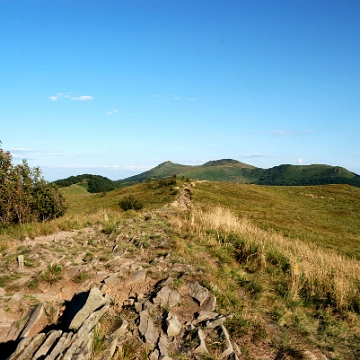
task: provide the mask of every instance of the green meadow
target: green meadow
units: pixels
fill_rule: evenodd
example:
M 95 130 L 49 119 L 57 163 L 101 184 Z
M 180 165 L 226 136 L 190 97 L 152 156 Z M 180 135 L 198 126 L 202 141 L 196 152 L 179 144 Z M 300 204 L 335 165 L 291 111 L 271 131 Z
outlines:
M 347 185 L 301 186 L 265 186 L 203 181 L 188 182 L 183 179 L 173 177 L 166 180 L 153 180 L 107 192 L 89 193 L 82 182 L 62 189 L 68 203 L 68 210 L 64 216 L 47 222 L 26 224 L 2 229 L 0 237 L 1 250 L 5 254 L 10 251 L 13 239 L 35 238 L 39 235 L 55 233 L 62 230 L 80 229 L 91 226 L 101 229 L 99 236 L 114 239 L 130 220 L 133 232 L 138 228 L 139 233 L 151 234 L 152 227 L 164 226 L 172 246 L 163 250 L 179 261 L 190 264 L 199 270 L 198 280 L 216 295 L 218 311 L 222 314 L 234 314 L 227 324 L 230 334 L 240 347 L 245 359 L 259 359 L 265 354 L 283 354 L 285 359 L 306 359 L 307 349 L 319 359 L 324 355 L 328 359 L 358 359 L 360 355 L 360 189 Z M 130 198 L 141 204 L 141 210 L 124 211 L 119 204 Z M 2 276 L 1 286 L 11 293 L 12 276 Z M 179 205 L 185 194 L 186 198 L 185 207 Z

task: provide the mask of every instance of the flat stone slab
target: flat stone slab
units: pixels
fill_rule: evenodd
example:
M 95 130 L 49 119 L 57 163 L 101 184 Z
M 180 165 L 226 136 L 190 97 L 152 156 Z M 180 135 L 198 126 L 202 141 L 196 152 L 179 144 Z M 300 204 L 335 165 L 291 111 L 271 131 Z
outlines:
M 171 292 L 171 289 L 165 286 L 157 293 L 156 297 L 152 300 L 155 305 L 164 306 L 165 306 L 168 304 L 168 300 Z
M 227 317 L 222 315 L 223 316 L 218 316 L 207 321 L 206 323 L 206 327 L 211 329 L 215 328 L 219 326 L 222 326 Z
M 126 283 L 128 286 L 131 285 L 141 282 L 145 281 L 146 279 L 146 269 L 140 269 L 133 274 L 127 279 Z
M 114 273 L 105 278 L 103 281 L 109 288 L 117 287 L 120 286 L 122 281 L 121 280 L 119 276 L 121 276 L 121 273 L 119 272 L 115 273 Z
M 76 330 L 80 327 L 90 314 L 94 312 L 95 310 L 100 308 L 110 303 L 110 300 L 107 298 L 105 298 L 100 290 L 94 287 L 90 291 L 85 303 L 81 308 L 75 315 L 71 321 L 69 327 L 70 330 Z M 80 304 L 73 304 L 74 308 L 81 306 L 81 302 Z
M 11 297 L 8 303 L 8 306 L 13 309 L 18 307 L 22 301 L 23 299 L 24 294 L 20 292 L 17 292 Z
M 140 317 L 139 330 L 140 334 L 144 337 L 145 341 L 153 345 L 153 347 L 156 343 L 159 336 L 159 332 L 155 326 L 149 314 L 148 310 L 143 310 L 145 311 L 140 312 Z
M 204 302 L 201 307 L 203 311 L 214 311 L 216 307 L 216 296 L 215 298 L 214 294 L 210 294 L 206 300 Z
M 62 331 L 60 330 L 54 330 L 49 332 L 46 338 L 46 339 L 36 352 L 33 357 L 35 359 L 44 358 L 47 353 L 49 352 L 50 348 L 54 345 L 57 340 L 57 339 L 61 337 Z
M 45 308 L 43 303 L 40 303 L 35 309 L 31 315 L 27 323 L 22 331 L 19 336 L 20 340 L 22 338 L 33 336 L 40 330 L 46 326 L 48 322 L 45 312 Z
M 205 302 L 209 295 L 209 291 L 204 287 L 202 286 L 197 282 L 193 282 L 189 284 L 189 292 L 190 296 L 196 300 L 199 304 L 201 306 Z
M 160 337 L 158 344 L 159 351 L 160 353 L 159 355 L 162 360 L 164 358 L 162 357 L 168 356 L 168 342 L 167 337 L 163 334 L 161 334 Z
M 169 296 L 168 303 L 169 307 L 171 308 L 179 304 L 180 302 L 180 295 L 178 291 L 174 290 L 172 290 Z
M 197 322 L 200 322 L 212 319 L 217 317 L 219 314 L 215 312 L 211 311 L 201 311 L 197 313 L 196 314 L 196 318 Z
M 203 331 L 200 329 L 199 328 L 196 334 L 196 338 L 197 337 L 200 343 L 195 349 L 194 352 L 195 354 L 199 354 L 199 355 L 203 354 L 207 354 L 208 352 L 205 341 L 205 337 Z
M 166 320 L 167 328 L 167 334 L 169 337 L 173 337 L 179 334 L 182 328 L 182 326 L 177 317 L 174 315 L 170 313 L 169 313 Z
M 223 325 L 221 325 L 218 330 L 219 338 L 223 340 L 222 342 L 223 344 L 223 351 L 221 355 L 220 354 L 220 359 L 222 359 L 226 358 L 235 352 L 229 335 L 226 329 Z

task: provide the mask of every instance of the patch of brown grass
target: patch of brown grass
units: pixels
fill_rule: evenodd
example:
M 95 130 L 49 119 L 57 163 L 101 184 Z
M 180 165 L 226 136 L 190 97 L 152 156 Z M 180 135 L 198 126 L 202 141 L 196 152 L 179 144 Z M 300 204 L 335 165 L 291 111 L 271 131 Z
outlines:
M 276 259 L 283 268 L 288 292 L 293 299 L 300 298 L 327 306 L 331 306 L 339 310 L 351 310 L 360 311 L 358 299 L 360 298 L 360 265 L 358 261 L 346 257 L 329 250 L 298 240 L 288 239 L 273 231 L 265 231 L 255 226 L 246 218 L 240 219 L 224 208 L 218 206 L 209 211 L 205 211 L 195 208 L 187 218 L 177 218 L 177 227 L 187 227 L 195 237 L 208 246 L 214 246 L 216 241 L 220 246 L 231 246 L 238 255 L 238 259 L 246 265 L 255 267 L 257 271 L 264 272 Z M 215 236 L 209 236 L 209 231 L 212 235 L 215 231 Z

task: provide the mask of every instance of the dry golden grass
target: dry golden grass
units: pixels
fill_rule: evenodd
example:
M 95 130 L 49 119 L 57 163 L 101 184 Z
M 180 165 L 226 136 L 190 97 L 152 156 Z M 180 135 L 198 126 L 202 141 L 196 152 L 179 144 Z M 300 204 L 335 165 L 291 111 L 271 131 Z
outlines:
M 284 272 L 288 292 L 293 299 L 299 298 L 325 305 L 329 305 L 339 310 L 352 309 L 358 310 L 358 300 L 360 296 L 360 265 L 358 261 L 345 257 L 334 252 L 299 240 L 291 240 L 280 235 L 273 231 L 265 231 L 258 228 L 245 218 L 241 219 L 234 216 L 230 211 L 219 206 L 207 211 L 194 208 L 190 216 L 177 218 L 177 226 L 186 228 L 204 244 L 214 245 L 214 236 L 209 236 L 209 230 L 215 232 L 218 244 L 224 246 L 231 246 L 235 248 L 235 253 L 241 251 L 240 261 L 255 265 L 258 271 L 264 271 L 270 264 L 274 264 L 272 253 L 281 257 L 279 261 L 288 262 L 288 268 L 284 267 Z

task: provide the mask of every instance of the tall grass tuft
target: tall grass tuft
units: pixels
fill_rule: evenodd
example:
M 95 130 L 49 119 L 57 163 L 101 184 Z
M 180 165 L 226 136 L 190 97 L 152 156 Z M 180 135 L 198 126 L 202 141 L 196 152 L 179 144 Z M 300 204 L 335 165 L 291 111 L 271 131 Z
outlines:
M 245 218 L 239 219 L 229 211 L 219 206 L 209 211 L 204 211 L 194 208 L 190 217 L 176 219 L 179 227 L 186 226 L 200 241 L 209 245 L 214 245 L 214 235 L 218 245 L 233 247 L 235 257 L 241 263 L 258 271 L 264 271 L 269 267 L 280 269 L 286 282 L 288 295 L 293 299 L 301 299 L 325 307 L 329 306 L 338 310 L 351 310 L 359 313 L 360 283 L 360 266 L 359 262 L 341 255 L 331 250 L 324 249 L 312 244 L 305 243 L 299 240 L 290 240 L 273 231 L 265 231 L 255 226 Z

